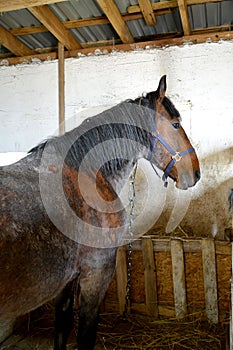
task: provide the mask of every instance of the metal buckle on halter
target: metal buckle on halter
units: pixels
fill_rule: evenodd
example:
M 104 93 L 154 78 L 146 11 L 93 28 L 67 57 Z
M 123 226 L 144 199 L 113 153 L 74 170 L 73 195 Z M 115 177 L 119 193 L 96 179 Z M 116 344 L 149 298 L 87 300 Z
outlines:
M 177 152 L 172 156 L 172 160 L 173 159 L 177 162 L 181 160 L 182 157 L 179 152 Z

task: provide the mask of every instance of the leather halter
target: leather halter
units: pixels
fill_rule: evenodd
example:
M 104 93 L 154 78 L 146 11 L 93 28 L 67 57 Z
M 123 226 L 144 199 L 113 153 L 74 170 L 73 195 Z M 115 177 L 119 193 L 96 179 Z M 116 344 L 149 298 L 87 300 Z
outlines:
M 166 141 L 162 136 L 158 134 L 159 135 L 154 135 L 152 136 L 152 140 L 148 156 L 148 158 L 147 158 L 150 162 L 153 169 L 156 173 L 158 176 L 158 173 L 155 168 L 154 165 L 151 160 L 154 153 L 155 146 L 157 140 L 169 151 L 171 155 L 171 159 L 169 163 L 167 165 L 165 169 L 163 174 L 162 179 L 164 182 L 164 186 L 167 187 L 168 183 L 167 179 L 172 168 L 175 164 L 176 162 L 180 161 L 182 157 L 192 152 L 195 152 L 195 149 L 192 147 L 186 150 L 181 152 L 177 152 L 173 150 L 173 149 Z
M 169 163 L 167 165 L 165 169 L 163 174 L 162 179 L 164 182 L 164 186 L 167 187 L 168 183 L 167 179 L 172 168 L 175 164 L 177 162 L 181 160 L 183 156 L 184 156 L 192 152 L 195 152 L 195 149 L 192 147 L 186 150 L 181 152 L 175 151 L 173 149 L 166 141 L 162 136 L 158 134 L 159 135 L 152 135 L 152 141 L 150 147 L 149 153 L 147 159 L 149 160 L 152 167 L 156 174 L 159 176 L 159 175 L 154 165 L 151 160 L 154 153 L 155 146 L 157 140 L 168 150 L 171 155 L 171 159 Z M 145 97 L 147 96 L 142 96 L 142 97 L 138 99 L 138 104 L 139 106 L 143 106 L 147 108 L 150 108 L 150 102 L 148 98 Z

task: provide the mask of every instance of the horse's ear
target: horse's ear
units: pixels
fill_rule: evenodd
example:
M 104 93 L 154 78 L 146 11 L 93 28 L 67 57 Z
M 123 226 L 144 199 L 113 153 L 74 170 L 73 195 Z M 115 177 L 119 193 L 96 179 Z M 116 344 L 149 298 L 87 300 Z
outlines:
M 160 102 L 162 102 L 165 96 L 166 90 L 166 75 L 165 75 L 161 77 L 158 87 L 157 92 L 157 100 Z

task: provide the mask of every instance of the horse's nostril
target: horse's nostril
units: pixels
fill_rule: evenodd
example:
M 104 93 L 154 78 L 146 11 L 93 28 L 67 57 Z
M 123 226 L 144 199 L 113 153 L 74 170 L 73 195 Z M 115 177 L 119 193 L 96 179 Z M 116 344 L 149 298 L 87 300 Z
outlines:
M 195 170 L 194 174 L 196 181 L 200 180 L 201 174 L 200 176 L 200 171 L 199 170 Z

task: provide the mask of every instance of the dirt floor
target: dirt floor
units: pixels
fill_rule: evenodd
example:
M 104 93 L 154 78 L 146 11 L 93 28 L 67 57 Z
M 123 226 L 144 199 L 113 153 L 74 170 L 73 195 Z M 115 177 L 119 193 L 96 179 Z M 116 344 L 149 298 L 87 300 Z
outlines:
M 205 322 L 198 320 L 194 320 L 178 321 L 173 319 L 153 321 L 144 316 L 134 315 L 129 315 L 126 319 L 114 314 L 102 314 L 100 319 L 98 335 L 95 350 L 124 350 L 129 349 L 142 350 L 147 349 L 156 350 L 183 350 L 187 349 L 192 350 L 227 350 L 226 341 L 226 326 L 222 325 L 218 325 L 212 326 Z M 53 328 L 53 321 L 48 312 L 52 310 L 47 310 L 42 313 L 37 311 L 28 316 L 24 319 L 19 328 L 17 328 L 12 336 L 0 345 L 0 350 L 52 350 Z M 77 349 L 76 344 L 76 335 L 74 331 L 70 338 L 66 350 L 72 350 Z

